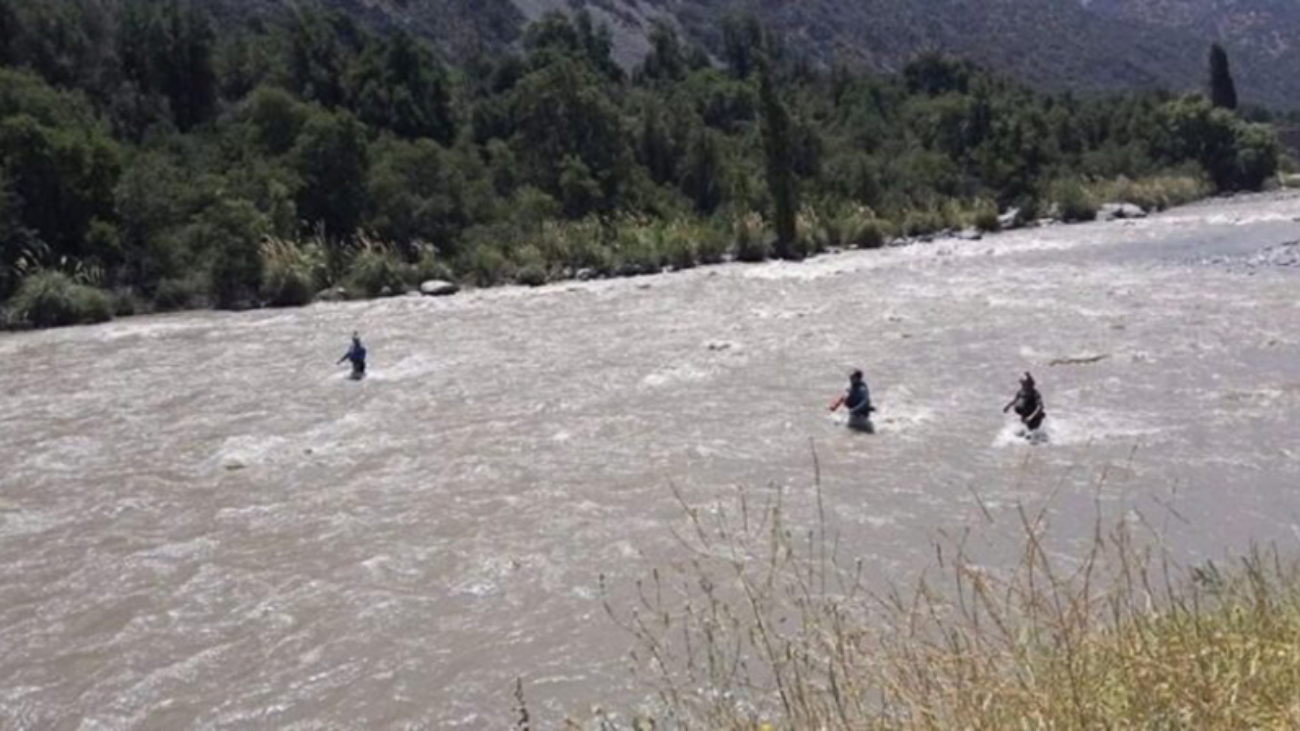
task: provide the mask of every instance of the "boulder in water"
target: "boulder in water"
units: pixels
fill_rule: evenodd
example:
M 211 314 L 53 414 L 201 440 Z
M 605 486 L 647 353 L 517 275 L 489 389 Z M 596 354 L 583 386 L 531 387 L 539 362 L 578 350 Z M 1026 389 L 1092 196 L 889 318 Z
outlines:
M 442 297 L 454 295 L 459 292 L 459 286 L 453 283 L 442 280 L 430 280 L 420 284 L 420 293 L 425 296 L 436 297 Z

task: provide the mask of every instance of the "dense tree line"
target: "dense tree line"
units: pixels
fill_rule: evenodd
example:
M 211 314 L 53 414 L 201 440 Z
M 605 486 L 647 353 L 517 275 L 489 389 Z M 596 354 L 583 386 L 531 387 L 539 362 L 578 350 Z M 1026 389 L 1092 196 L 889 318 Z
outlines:
M 998 210 L 1077 207 L 1096 181 L 1194 175 L 1219 190 L 1258 189 L 1275 171 L 1279 150 L 1271 132 L 1201 98 L 1130 94 L 1090 98 L 1034 92 L 951 58 L 925 57 L 894 78 L 812 69 L 790 57 L 752 18 L 727 22 L 721 59 L 685 43 L 666 25 L 653 30 L 650 56 L 630 74 L 613 62 L 611 35 L 585 14 L 548 16 L 528 29 L 517 54 L 463 58 L 453 71 L 422 41 L 402 33 L 373 35 L 345 16 L 307 9 L 220 32 L 197 0 L 0 2 L 0 300 L 10 298 L 10 320 L 31 324 L 66 320 L 41 316 L 23 280 L 50 297 L 107 298 L 113 309 L 300 304 L 324 289 L 359 297 L 400 291 L 422 277 L 456 278 L 484 285 L 506 280 L 537 283 L 561 276 L 634 273 L 735 257 L 800 256 L 827 246 L 876 244 L 893 233 L 916 234 L 954 225 L 995 225 Z

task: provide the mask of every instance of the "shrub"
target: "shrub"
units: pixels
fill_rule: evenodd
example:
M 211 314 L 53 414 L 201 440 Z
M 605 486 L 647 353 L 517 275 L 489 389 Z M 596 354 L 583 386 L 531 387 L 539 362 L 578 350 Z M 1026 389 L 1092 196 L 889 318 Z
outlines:
M 699 227 L 681 219 L 662 225 L 661 235 L 664 261 L 675 270 L 684 270 L 696 267 L 699 263 L 699 255 L 697 241 L 699 237 Z
M 1093 200 L 1132 203 L 1148 211 L 1158 211 L 1199 200 L 1210 194 L 1211 186 L 1201 175 L 1183 175 L 1171 175 L 1133 180 L 1122 176 L 1117 179 L 1095 183 L 1089 186 L 1088 191 Z
M 851 209 L 846 213 L 843 220 L 845 245 L 853 248 L 872 249 L 882 248 L 885 244 L 887 236 L 887 223 L 878 218 L 871 209 L 859 206 Z
M 201 276 L 191 275 L 183 278 L 168 278 L 160 281 L 154 295 L 154 304 L 157 310 L 164 312 L 189 309 L 203 306 L 207 299 L 207 284 Z
M 91 324 L 109 321 L 113 316 L 113 305 L 109 296 L 101 290 L 75 283 L 68 275 L 55 271 L 41 271 L 25 278 L 8 304 L 10 325 L 17 327 L 49 328 L 81 324 Z
M 772 249 L 769 229 L 765 220 L 760 214 L 751 212 L 737 217 L 733 223 L 733 233 L 735 240 L 735 250 L 737 260 L 745 262 L 760 262 L 769 258 L 772 254 Z
M 617 224 L 615 236 L 615 249 L 616 273 L 622 276 L 634 276 L 658 273 L 664 268 L 665 259 L 661 243 L 661 233 L 657 225 L 647 220 L 636 218 L 628 218 Z
M 731 244 L 731 235 L 722 227 L 713 223 L 704 222 L 696 226 L 696 250 L 699 263 L 709 265 L 722 263 L 726 260 L 730 252 Z
M 485 243 L 481 243 L 466 248 L 455 260 L 455 269 L 459 278 L 480 287 L 488 287 L 500 284 L 509 279 L 511 266 L 507 257 L 495 246 Z
M 432 280 L 449 281 L 455 281 L 455 275 L 448 263 L 444 262 L 442 258 L 433 246 L 426 244 L 416 244 L 418 255 L 416 262 L 413 267 L 413 274 L 415 278 L 415 283 L 421 283 Z
M 546 261 L 541 251 L 536 246 L 528 245 L 515 250 L 512 254 L 514 266 L 514 280 L 519 284 L 532 287 L 537 287 L 546 284 L 551 278 Z
M 1001 227 L 998 208 L 994 202 L 986 200 L 976 202 L 971 223 L 980 232 L 991 233 L 999 231 Z
M 280 239 L 267 239 L 261 246 L 262 257 L 265 263 L 261 295 L 266 303 L 274 307 L 287 307 L 302 306 L 312 302 L 317 292 L 326 285 L 324 274 L 326 270 L 323 252 L 316 243 L 303 244 Z
M 550 267 L 564 270 L 565 274 L 570 276 L 583 269 L 589 269 L 605 274 L 611 273 L 613 266 L 612 256 L 602 241 L 603 234 L 600 223 L 595 217 L 577 221 L 555 221 L 542 224 L 540 235 L 535 238 L 536 246 Z
M 413 267 L 405 263 L 397 252 L 388 245 L 364 240 L 362 247 L 353 259 L 346 278 L 346 290 L 371 298 L 401 295 L 406 292 L 414 275 Z
M 914 238 L 928 236 L 943 230 L 946 226 L 944 215 L 939 211 L 933 208 L 911 209 L 904 214 L 901 225 L 903 233 L 907 236 Z
M 236 308 L 253 302 L 261 286 L 263 274 L 260 242 L 269 225 L 267 219 L 248 201 L 223 199 L 207 207 L 184 232 L 185 243 L 191 252 L 213 252 L 209 277 L 210 292 L 218 308 Z
M 1098 205 L 1081 183 L 1076 180 L 1058 180 L 1051 187 L 1049 191 L 1050 200 L 1057 209 L 1060 220 L 1067 222 L 1080 222 L 1096 220 Z
M 129 289 L 117 289 L 109 293 L 112 311 L 114 317 L 129 317 L 138 313 L 141 308 L 138 297 L 134 291 Z
M 838 228 L 835 224 L 832 216 L 823 216 L 817 209 L 806 206 L 800 210 L 796 219 L 797 239 L 803 243 L 805 252 L 812 255 L 823 253 L 833 247 L 838 245 Z

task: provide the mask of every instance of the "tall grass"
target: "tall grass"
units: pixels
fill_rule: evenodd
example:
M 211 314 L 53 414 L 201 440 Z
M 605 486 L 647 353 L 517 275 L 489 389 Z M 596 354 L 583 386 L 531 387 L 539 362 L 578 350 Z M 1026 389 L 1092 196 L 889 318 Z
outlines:
M 732 223 L 735 256 L 738 261 L 747 262 L 760 262 L 769 258 L 772 254 L 771 230 L 768 223 L 761 214 L 751 212 L 736 217 Z
M 936 546 L 935 564 L 908 590 L 872 587 L 864 578 L 862 564 L 842 562 L 824 510 L 819 480 L 813 510 L 822 519 L 809 531 L 795 529 L 781 494 L 758 506 L 742 493 L 733 504 L 706 509 L 690 505 L 678 494 L 687 521 L 678 536 L 685 559 L 640 581 L 633 607 L 605 607 L 635 642 L 632 660 L 658 709 L 638 717 L 632 728 L 730 729 L 824 729 L 900 731 L 1127 728 L 1188 729 L 1300 728 L 1300 573 L 1275 552 L 1253 551 L 1228 569 L 1211 564 L 1182 568 L 1124 521 L 1110 528 L 1098 517 L 1089 549 L 1074 561 L 1049 551 L 1044 512 L 1019 511 L 1020 557 L 1003 572 L 982 566 L 968 551 L 965 538 Z
M 303 242 L 268 237 L 261 245 L 261 252 L 264 262 L 263 279 L 261 295 L 268 305 L 275 307 L 303 306 L 312 302 L 318 292 L 327 285 L 328 269 L 324 248 L 318 242 L 310 240 Z
M 84 324 L 102 323 L 112 319 L 114 307 L 112 300 L 108 294 L 96 288 L 78 282 L 72 277 L 62 272 L 50 270 L 39 270 L 31 273 L 21 282 L 17 291 L 8 303 L 8 325 L 12 327 L 24 327 L 45 328 Z
M 1148 211 L 1159 211 L 1193 202 L 1209 196 L 1212 192 L 1212 186 L 1203 176 L 1184 175 L 1152 177 L 1133 180 L 1125 177 L 1089 183 L 1086 187 L 1090 199 L 1106 202 L 1123 202 L 1135 204 Z
M 400 252 L 392 245 L 362 236 L 358 239 L 357 248 L 348 268 L 345 280 L 345 286 L 349 293 L 370 298 L 395 296 L 403 294 L 415 283 L 416 275 L 415 268 L 406 262 Z
M 1064 222 L 1083 222 L 1095 220 L 1097 216 L 1099 205 L 1094 193 L 1076 179 L 1063 179 L 1054 182 L 1049 188 L 1049 200 L 1057 216 Z

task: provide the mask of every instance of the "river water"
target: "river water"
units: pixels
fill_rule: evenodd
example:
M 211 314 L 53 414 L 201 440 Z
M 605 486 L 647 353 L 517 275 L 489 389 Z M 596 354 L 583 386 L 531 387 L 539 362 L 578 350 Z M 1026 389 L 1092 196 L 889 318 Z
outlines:
M 702 504 L 748 489 L 785 492 L 796 506 L 810 502 L 813 445 L 820 456 L 827 513 L 850 552 L 879 574 L 904 579 L 931 555 L 930 539 L 978 516 L 975 493 L 994 511 L 1050 501 L 1052 520 L 1066 531 L 1086 531 L 1093 499 L 1168 526 L 1170 546 L 1191 561 L 1261 542 L 1300 549 L 1300 271 L 1300 197 L 1276 195 L 1207 202 L 1143 220 L 1027 230 L 989 238 L 828 256 L 800 264 L 729 265 L 643 279 L 476 292 L 445 300 L 411 298 L 242 314 L 199 313 L 125 320 L 102 326 L 0 337 L 0 728 L 13 729 L 329 728 L 333 729 L 506 728 L 515 678 L 525 679 L 535 721 L 552 728 L 565 713 L 629 703 L 640 693 L 624 671 L 629 640 L 605 618 L 597 594 L 601 574 L 615 595 L 679 551 L 669 528 L 682 524 L 670 485 Z M 1024 370 L 1033 370 L 1046 397 L 1051 444 L 1026 446 L 1000 412 Z M 853 435 L 826 408 L 853 366 L 864 368 L 880 408 L 877 436 Z M 371 350 L 371 377 L 353 384 L 334 363 L 357 328 Z

